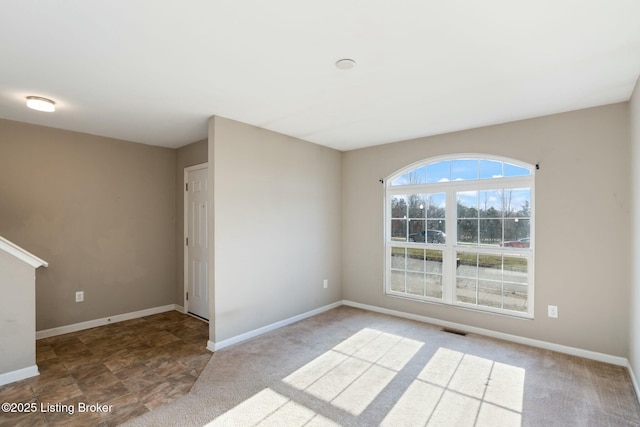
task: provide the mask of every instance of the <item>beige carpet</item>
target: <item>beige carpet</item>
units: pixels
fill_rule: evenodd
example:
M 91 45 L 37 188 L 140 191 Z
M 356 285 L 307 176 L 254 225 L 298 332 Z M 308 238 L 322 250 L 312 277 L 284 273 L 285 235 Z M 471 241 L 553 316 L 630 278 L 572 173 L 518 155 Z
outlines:
M 333 310 L 215 353 L 188 396 L 128 422 L 127 426 L 248 426 L 259 425 L 288 426 L 491 426 L 640 426 L 640 410 L 626 369 L 620 367 L 469 334 L 464 336 L 443 332 L 438 327 L 347 307 L 340 307 Z

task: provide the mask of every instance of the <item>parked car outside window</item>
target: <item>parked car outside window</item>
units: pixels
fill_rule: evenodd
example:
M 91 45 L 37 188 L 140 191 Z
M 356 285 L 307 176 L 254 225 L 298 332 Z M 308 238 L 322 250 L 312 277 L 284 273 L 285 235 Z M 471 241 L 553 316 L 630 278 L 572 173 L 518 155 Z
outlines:
M 515 241 L 509 241 L 503 242 L 501 246 L 505 247 L 522 248 L 529 248 L 530 246 L 530 238 L 523 238 Z
M 433 230 L 430 229 L 426 230 L 422 230 L 418 232 L 409 235 L 409 242 L 422 242 L 440 244 L 444 244 L 446 240 L 446 234 L 439 230 Z M 424 239 L 426 235 L 426 240 Z

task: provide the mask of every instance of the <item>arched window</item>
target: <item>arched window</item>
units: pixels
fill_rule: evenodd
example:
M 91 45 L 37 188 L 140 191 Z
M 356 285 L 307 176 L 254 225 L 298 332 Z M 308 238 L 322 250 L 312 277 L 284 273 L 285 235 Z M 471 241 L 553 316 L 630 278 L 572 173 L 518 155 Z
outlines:
M 534 166 L 513 160 L 477 155 L 433 158 L 407 167 L 387 178 L 385 188 L 386 294 L 396 296 L 524 317 L 533 317 L 534 193 Z

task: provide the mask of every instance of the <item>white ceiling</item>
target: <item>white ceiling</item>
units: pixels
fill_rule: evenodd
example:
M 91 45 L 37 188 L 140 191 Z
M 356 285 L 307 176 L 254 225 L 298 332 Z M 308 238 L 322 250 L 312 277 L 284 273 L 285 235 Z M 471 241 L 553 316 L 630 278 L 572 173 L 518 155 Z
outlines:
M 207 117 L 219 115 L 343 150 L 629 100 L 640 71 L 640 0 L 325 0 L 321 1 L 289 0 L 56 0 L 0 0 L 0 117 L 166 147 L 177 147 L 207 137 Z M 58 112 L 51 114 L 26 109 L 23 99 L 29 95 L 47 96 L 57 101 Z M 340 58 L 353 58 L 358 65 L 350 71 L 339 71 L 333 64 Z

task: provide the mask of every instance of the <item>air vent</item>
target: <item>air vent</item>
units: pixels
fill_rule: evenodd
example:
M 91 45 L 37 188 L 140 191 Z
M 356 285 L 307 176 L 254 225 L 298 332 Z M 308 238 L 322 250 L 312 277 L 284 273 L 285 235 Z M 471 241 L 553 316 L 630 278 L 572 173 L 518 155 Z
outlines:
M 440 329 L 444 332 L 458 335 L 462 336 L 466 336 L 467 334 L 466 332 L 454 329 L 448 328 L 442 328 L 444 329 Z

